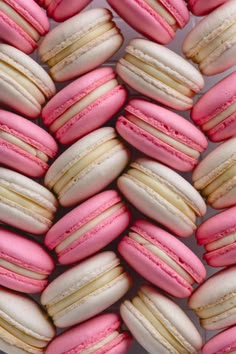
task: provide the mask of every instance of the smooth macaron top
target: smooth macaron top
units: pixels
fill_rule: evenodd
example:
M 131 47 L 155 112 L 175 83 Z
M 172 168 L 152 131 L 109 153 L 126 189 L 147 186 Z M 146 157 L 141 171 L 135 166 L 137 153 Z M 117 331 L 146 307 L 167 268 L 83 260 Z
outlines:
M 190 9 L 193 14 L 197 16 L 202 16 L 206 15 L 215 9 L 219 6 L 228 1 L 229 0 L 211 0 L 205 1 L 207 0 L 188 0 L 187 2 Z
M 44 4 L 41 4 L 46 7 L 48 16 L 53 18 L 55 21 L 60 22 L 64 21 L 71 17 L 79 12 L 91 2 L 91 0 L 74 0 L 68 7 L 68 1 L 66 0 L 43 0 L 40 2 Z
M 221 354 L 234 353 L 236 349 L 236 339 L 235 341 L 236 335 L 236 326 L 234 326 L 221 332 L 217 334 L 205 343 L 202 349 L 202 354 Z
M 169 1 L 163 0 L 156 2 L 141 0 L 137 0 L 133 1 L 129 0 L 123 0 L 122 2 L 118 2 L 115 0 L 108 0 L 109 5 L 113 7 L 118 14 L 133 27 L 138 31 L 153 40 L 163 44 L 167 44 L 174 38 L 176 30 L 179 28 L 183 28 L 189 21 L 189 12 L 183 0 L 173 0 Z
M 88 350 L 101 351 L 105 353 L 116 353 L 122 354 L 126 352 L 131 343 L 131 338 L 127 332 L 120 332 L 121 321 L 118 315 L 113 313 L 106 313 L 91 319 L 73 328 L 68 330 L 54 339 L 46 349 L 46 354 L 60 354 L 73 351 L 78 352 Z
M 200 98 L 197 102 L 193 107 L 191 113 L 191 117 L 193 121 L 197 124 L 201 126 L 202 130 L 206 132 L 211 140 L 217 142 L 228 139 L 236 134 L 235 111 L 236 113 L 236 90 L 235 85 L 236 75 L 235 71 L 224 78 L 220 81 L 204 94 Z

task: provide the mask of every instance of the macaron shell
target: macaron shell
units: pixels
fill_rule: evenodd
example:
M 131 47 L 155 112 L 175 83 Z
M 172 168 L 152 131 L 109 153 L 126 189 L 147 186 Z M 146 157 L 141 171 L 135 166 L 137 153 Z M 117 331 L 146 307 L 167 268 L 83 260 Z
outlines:
M 4 353 L 19 354 L 27 354 L 29 353 L 24 350 L 17 347 L 13 344 L 12 345 L 8 343 L 0 338 L 0 351 L 1 349 Z
M 79 12 L 91 2 L 91 0 L 75 0 L 71 3 L 69 7 L 68 6 L 68 1 L 66 0 L 52 0 L 47 8 L 47 12 L 48 16 L 53 18 L 55 21 L 60 22 L 64 21 Z
M 234 353 L 236 349 L 236 339 L 235 341 L 236 333 L 236 326 L 234 326 L 216 335 L 206 342 L 202 349 L 202 354 L 213 354 Z
M 206 15 L 212 11 L 219 6 L 228 1 L 229 0 L 208 0 L 207 2 L 204 0 L 188 0 L 188 5 L 191 10 L 192 13 L 197 16 L 202 16 Z

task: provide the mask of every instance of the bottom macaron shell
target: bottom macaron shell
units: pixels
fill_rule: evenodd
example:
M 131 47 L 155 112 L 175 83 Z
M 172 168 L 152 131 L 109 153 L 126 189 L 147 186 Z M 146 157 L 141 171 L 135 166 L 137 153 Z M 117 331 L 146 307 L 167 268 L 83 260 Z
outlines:
M 204 254 L 204 258 L 210 266 L 215 267 L 222 267 L 232 265 L 234 265 L 236 261 L 236 241 L 235 243 L 227 245 L 217 250 L 212 251 Z
M 125 236 L 121 241 L 118 246 L 118 250 L 128 263 L 140 274 L 147 280 L 153 284 L 160 287 L 164 290 L 176 297 L 181 298 L 190 296 L 192 292 L 192 288 L 189 283 L 182 278 L 167 265 L 162 261 L 153 255 L 131 239 Z
M 234 354 L 236 351 L 236 326 L 235 326 L 218 334 L 212 338 L 203 346 L 202 350 L 202 354 L 225 354 L 230 353 Z

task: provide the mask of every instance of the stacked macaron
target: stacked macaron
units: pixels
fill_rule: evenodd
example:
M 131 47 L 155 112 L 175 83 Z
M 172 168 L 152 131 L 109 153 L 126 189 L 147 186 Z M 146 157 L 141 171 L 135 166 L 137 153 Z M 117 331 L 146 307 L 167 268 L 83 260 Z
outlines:
M 0 351 L 11 354 L 35 353 L 58 354 L 121 354 L 138 352 L 130 348 L 133 338 L 150 354 L 197 354 L 201 349 L 204 354 L 231 354 L 236 352 L 235 332 L 236 252 L 236 109 L 235 72 L 230 73 L 215 82 L 212 88 L 204 92 L 205 76 L 221 74 L 235 65 L 236 31 L 236 0 L 140 0 L 104 1 L 104 7 L 96 0 L 73 0 L 69 6 L 67 0 L 1 0 L 0 5 L 0 287 Z M 224 330 L 204 344 L 199 332 L 186 313 L 192 309 L 204 330 Z M 172 50 L 172 43 L 185 27 L 186 36 L 178 54 Z M 188 247 L 195 232 L 198 244 L 204 245 L 206 251 L 201 261 L 201 250 Z M 204 262 L 213 267 L 227 267 L 208 278 Z M 207 154 L 208 138 L 213 143 L 222 142 Z M 205 220 L 206 211 L 214 214 L 214 209 L 225 209 Z M 124 20 L 128 30 L 123 34 L 119 27 Z M 185 301 L 184 310 L 178 305 L 178 297 Z M 190 18 L 197 24 L 188 31 Z M 131 26 L 141 35 L 131 35 Z M 123 298 L 131 288 L 132 297 Z M 206 16 L 198 21 L 194 16 Z

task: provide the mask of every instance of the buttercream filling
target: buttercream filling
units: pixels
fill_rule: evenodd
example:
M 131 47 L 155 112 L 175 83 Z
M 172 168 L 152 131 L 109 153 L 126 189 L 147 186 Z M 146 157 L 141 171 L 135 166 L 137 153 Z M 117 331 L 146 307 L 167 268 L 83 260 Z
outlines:
M 103 339 L 94 345 L 84 350 L 76 352 L 78 353 L 76 354 L 91 354 L 95 353 L 95 352 L 111 342 L 119 336 L 119 332 L 117 331 L 113 331 L 115 332 L 111 333 Z
M 163 17 L 172 28 L 175 32 L 177 30 L 178 26 L 175 19 L 172 15 L 162 4 L 159 0 L 146 0 L 146 1 L 150 6 L 151 7 L 162 17 Z
M 236 163 L 234 164 L 224 171 L 222 171 L 222 173 L 208 184 L 201 192 L 203 196 L 208 197 L 218 189 L 225 183 L 231 180 L 236 174 Z
M 84 46 L 86 45 L 93 40 L 103 35 L 103 34 L 116 27 L 114 22 L 110 21 L 108 23 L 107 19 L 106 22 L 101 23 L 91 30 L 85 33 L 86 34 L 80 37 L 70 45 L 65 48 L 47 61 L 47 65 L 48 64 L 50 68 L 54 66 L 67 57 Z
M 133 168 L 132 168 L 127 171 L 127 174 L 131 176 L 145 185 L 146 185 L 160 195 L 172 205 L 175 207 L 187 217 L 188 217 L 194 224 L 196 220 L 196 216 L 194 212 L 183 199 L 172 190 L 164 183 L 165 181 L 160 178 L 156 177 L 155 179 L 149 176 L 143 172 Z
M 45 162 L 49 161 L 48 160 L 48 156 L 41 151 L 35 148 L 31 145 L 27 143 L 15 136 L 6 132 L 0 128 L 0 138 L 22 149 L 27 152 L 33 156 L 34 156 Z
M 38 273 L 34 271 L 24 268 L 18 265 L 5 260 L 6 259 L 0 258 L 0 266 L 15 273 L 34 279 L 43 280 L 47 278 L 47 275 Z
M 72 118 L 77 115 L 83 110 L 86 108 L 102 96 L 106 94 L 117 86 L 118 86 L 118 83 L 116 79 L 114 79 L 109 81 L 95 89 L 70 107 L 67 111 L 54 121 L 50 126 L 50 130 L 54 133 L 64 125 Z
M 236 232 L 234 233 L 232 233 L 212 242 L 208 243 L 209 244 L 204 245 L 205 248 L 208 252 L 216 250 L 226 246 L 232 244 L 236 242 Z
M 205 131 L 208 131 L 224 121 L 227 118 L 233 114 L 236 113 L 236 102 L 234 102 L 227 108 L 219 114 L 218 114 L 211 119 L 209 121 L 202 125 L 202 129 Z
M 3 1 L 1 0 L 0 1 L 0 11 L 1 11 L 7 16 L 23 30 L 33 39 L 37 42 L 39 40 L 40 36 L 40 35 L 32 25 L 27 21 L 19 14 L 9 5 Z
M 65 249 L 72 243 L 77 240 L 87 232 L 90 231 L 101 223 L 105 220 L 110 217 L 120 209 L 125 206 L 125 202 L 120 202 L 115 205 L 104 211 L 99 215 L 94 218 L 78 229 L 74 232 L 57 246 L 55 249 L 56 253 L 60 253 L 61 252 Z
M 127 115 L 126 113 L 126 119 L 127 119 L 135 124 L 155 137 L 161 140 L 170 146 L 182 152 L 187 155 L 197 160 L 200 155 L 200 153 L 177 140 L 164 133 L 159 130 L 158 131 L 158 127 L 154 127 L 149 124 L 146 122 L 138 118 L 133 115 L 128 113 Z
M 122 144 L 116 139 L 112 139 L 102 144 L 95 149 L 89 152 L 83 157 L 77 161 L 75 163 L 64 175 L 63 174 L 55 184 L 53 188 L 56 193 L 59 194 L 59 193 L 65 186 L 69 184 L 71 180 L 85 169 L 97 159 L 111 150 L 115 147 L 116 147 Z
M 10 65 L 5 62 L 1 60 L 0 61 L 0 71 L 1 71 L 15 81 L 27 91 L 32 96 L 42 105 L 45 101 L 44 95 L 42 93 L 33 82 L 29 79 L 23 74 L 15 68 L 10 66 Z
M 66 296 L 61 300 L 52 304 L 48 303 L 46 306 L 51 317 L 52 316 L 56 315 L 60 312 L 66 309 L 66 308 L 88 296 L 92 293 L 100 289 L 117 278 L 124 273 L 124 269 L 120 266 L 116 266 L 116 267 L 111 269 L 105 273 L 95 279 L 94 279 L 80 288 L 67 296 Z
M 189 350 L 188 352 L 185 347 L 181 345 L 181 344 L 173 334 L 168 330 L 167 326 L 163 322 L 161 317 L 157 317 L 155 313 L 153 312 L 152 308 L 148 306 L 148 303 L 144 302 L 141 297 L 137 296 L 132 299 L 132 304 L 144 317 L 154 328 L 164 340 L 159 339 L 162 345 L 170 347 L 167 349 L 171 350 L 170 353 L 174 353 L 189 354 Z M 174 348 L 176 351 L 175 353 L 173 350 Z
M 49 341 L 37 338 L 36 338 L 24 332 L 16 327 L 17 326 L 12 325 L 2 318 L 0 316 L 0 326 L 3 328 L 12 335 L 20 340 L 25 343 L 31 346 L 38 348 L 44 348 L 49 343 L 47 342 Z
M 195 93 L 190 89 L 186 86 L 172 78 L 171 77 L 170 75 L 158 69 L 149 63 L 145 62 L 130 54 L 125 53 L 124 60 L 143 71 L 150 76 L 156 79 L 171 88 L 187 97 L 193 97 Z
M 203 63 L 205 59 L 206 59 L 218 48 L 223 44 L 227 42 L 227 40 L 233 37 L 235 37 L 236 29 L 236 24 L 232 24 L 232 25 L 216 36 L 212 36 L 211 41 L 210 41 L 200 48 L 199 47 L 199 51 L 194 54 L 192 58 L 193 61 L 199 64 Z
M 10 187 L 3 185 L 1 179 L 0 181 L 0 194 L 1 198 L 4 198 L 19 205 L 21 207 L 30 210 L 30 211 L 39 215 L 47 219 L 52 220 L 53 218 L 53 213 L 49 210 L 43 207 L 36 202 L 36 201 L 32 200 L 21 194 L 16 191 L 11 190 Z
M 188 283 L 192 285 L 194 283 L 194 279 L 173 259 L 165 252 L 159 247 L 156 245 L 150 242 L 141 236 L 136 233 L 130 231 L 129 236 L 129 237 L 150 251 L 156 256 L 160 259 L 187 281 Z

